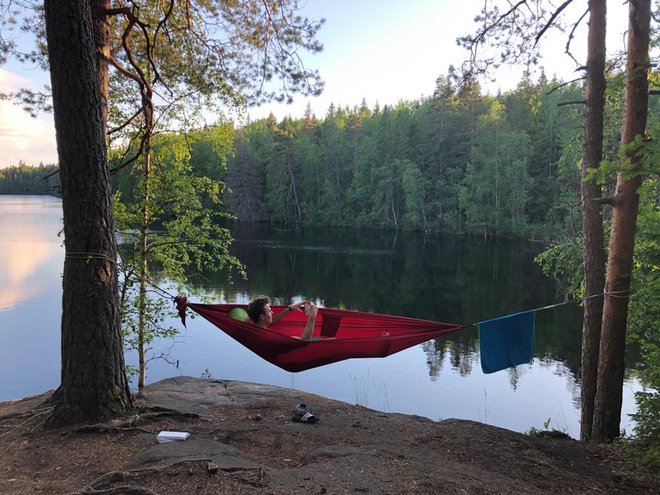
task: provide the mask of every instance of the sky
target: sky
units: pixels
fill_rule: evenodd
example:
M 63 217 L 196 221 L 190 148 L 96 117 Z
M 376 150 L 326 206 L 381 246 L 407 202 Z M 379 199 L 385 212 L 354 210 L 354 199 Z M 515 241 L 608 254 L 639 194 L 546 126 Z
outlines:
M 318 37 L 325 48 L 321 53 L 304 57 L 306 67 L 318 69 L 325 83 L 324 94 L 315 98 L 296 97 L 293 104 L 270 104 L 248 110 L 251 120 L 267 116 L 271 111 L 279 120 L 287 116 L 302 117 L 307 104 L 318 117 L 324 116 L 331 103 L 337 106 L 359 106 L 364 99 L 369 107 L 391 105 L 432 95 L 437 77 L 446 75 L 450 64 L 459 67 L 468 54 L 456 44 L 456 37 L 474 32 L 475 26 L 473 20 L 483 5 L 481 0 L 306 0 L 301 14 L 313 19 L 326 18 Z M 52 115 L 42 115 L 35 119 L 10 102 L 0 101 L 0 167 L 15 165 L 21 160 L 28 164 L 55 163 L 57 158 Z M 0 67 L 0 93 L 23 87 L 39 88 L 48 83 L 48 75 L 33 67 L 25 67 L 11 61 Z M 564 80 L 571 80 L 578 76 L 575 72 L 575 63 L 563 53 L 565 42 L 563 35 L 551 36 L 543 43 L 545 72 L 548 77 L 555 75 Z M 622 50 L 627 8 L 623 0 L 608 0 L 608 52 Z M 497 73 L 495 81 L 482 84 L 486 91 L 493 93 L 513 89 L 520 78 L 521 70 L 508 68 Z M 584 33 L 576 32 L 574 48 L 579 61 L 584 55 Z M 571 18 L 578 18 L 587 2 L 573 2 L 577 5 Z

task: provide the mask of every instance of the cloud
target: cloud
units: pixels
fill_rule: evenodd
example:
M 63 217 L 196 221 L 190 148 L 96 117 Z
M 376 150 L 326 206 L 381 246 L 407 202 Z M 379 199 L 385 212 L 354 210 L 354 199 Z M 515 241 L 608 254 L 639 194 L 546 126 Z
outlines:
M 0 168 L 17 164 L 21 160 L 27 164 L 56 163 L 57 159 L 54 124 L 51 115 L 41 115 L 34 119 L 24 110 L 10 101 L 0 101 Z M 9 71 L 0 69 L 0 92 L 11 92 L 23 87 L 30 87 L 35 85 L 31 81 Z
M 48 267 L 54 260 L 61 256 L 61 250 L 58 243 L 53 243 L 43 232 L 37 232 L 32 228 L 18 228 L 12 231 L 12 238 L 11 242 L 0 241 L 0 255 L 4 261 L 0 269 L 0 279 L 4 281 L 0 289 L 0 313 L 11 309 L 18 304 L 28 299 L 36 296 L 44 292 L 46 287 L 39 281 L 43 274 L 43 269 Z
M 8 92 L 15 91 L 23 87 L 32 87 L 33 83 L 29 80 L 9 71 L 0 68 L 0 92 Z

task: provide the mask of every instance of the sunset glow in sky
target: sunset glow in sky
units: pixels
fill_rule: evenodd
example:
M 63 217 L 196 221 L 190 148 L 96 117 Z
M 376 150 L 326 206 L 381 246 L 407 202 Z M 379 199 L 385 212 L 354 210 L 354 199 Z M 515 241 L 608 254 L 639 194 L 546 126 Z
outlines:
M 251 119 L 266 117 L 271 111 L 279 120 L 287 115 L 301 117 L 308 103 L 318 117 L 324 116 L 330 104 L 353 107 L 359 105 L 365 99 L 369 107 L 393 105 L 402 100 L 413 100 L 432 94 L 437 76 L 446 75 L 449 65 L 459 67 L 466 56 L 464 50 L 456 45 L 456 37 L 474 32 L 473 19 L 483 5 L 483 1 L 427 0 L 307 0 L 302 13 L 311 19 L 325 18 L 326 22 L 318 35 L 325 49 L 319 55 L 303 57 L 309 68 L 318 68 L 325 82 L 325 94 L 313 99 L 297 97 L 292 105 L 272 104 L 248 110 Z M 52 115 L 41 115 L 36 120 L 10 102 L 0 102 L 0 167 L 17 164 L 20 159 L 29 164 L 57 162 Z M 27 86 L 37 89 L 48 83 L 48 75 L 32 67 L 23 67 L 12 61 L 0 68 L 0 93 Z M 555 75 L 564 80 L 575 79 L 575 63 L 563 53 L 565 42 L 563 36 L 546 39 L 543 64 L 548 77 Z M 608 0 L 608 53 L 623 49 L 623 31 L 626 27 L 627 7 L 622 0 Z M 500 72 L 495 82 L 484 83 L 482 87 L 491 92 L 513 89 L 520 77 L 520 70 L 510 68 Z M 576 33 L 573 52 L 579 57 L 584 55 L 585 31 Z M 579 19 L 586 2 L 576 2 L 575 13 L 568 13 L 572 18 Z

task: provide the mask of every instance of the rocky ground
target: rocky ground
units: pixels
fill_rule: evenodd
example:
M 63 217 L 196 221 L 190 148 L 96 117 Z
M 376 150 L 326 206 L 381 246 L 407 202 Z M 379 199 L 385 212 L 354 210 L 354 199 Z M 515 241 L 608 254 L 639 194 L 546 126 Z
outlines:
M 178 377 L 151 384 L 135 399 L 139 409 L 135 416 L 108 424 L 51 430 L 42 427 L 49 410 L 44 403 L 50 394 L 0 404 L 0 494 L 124 494 L 128 495 L 235 494 L 660 494 L 660 481 L 656 475 L 643 471 L 626 460 L 620 448 L 588 445 L 566 438 L 534 437 L 478 423 L 453 419 L 437 422 L 420 417 L 380 412 L 289 389 L 239 382 Z M 291 421 L 291 410 L 299 403 L 306 403 L 319 419 L 318 423 L 306 424 Z M 192 433 L 187 441 L 159 444 L 155 436 L 162 430 L 186 431 Z

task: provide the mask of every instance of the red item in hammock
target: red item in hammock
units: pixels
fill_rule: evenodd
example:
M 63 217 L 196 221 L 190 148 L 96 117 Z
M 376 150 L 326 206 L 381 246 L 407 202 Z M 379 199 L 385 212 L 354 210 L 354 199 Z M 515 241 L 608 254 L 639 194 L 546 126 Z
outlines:
M 313 333 L 314 340 L 306 341 L 299 339 L 308 318 L 301 312 L 293 311 L 277 323 L 266 329 L 230 318 L 227 313 L 234 307 L 246 308 L 246 305 L 228 304 L 211 305 L 187 303 L 187 306 L 264 359 L 286 371 L 297 372 L 351 358 L 366 358 L 385 357 L 431 339 L 460 330 L 459 325 L 388 315 L 324 308 L 319 308 Z M 271 306 L 274 312 L 286 310 L 286 306 Z

